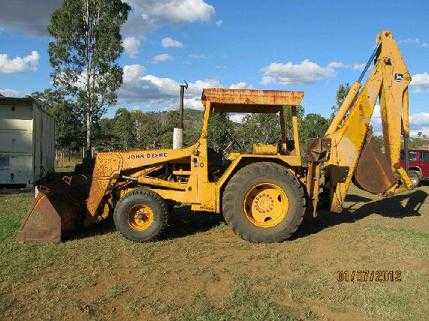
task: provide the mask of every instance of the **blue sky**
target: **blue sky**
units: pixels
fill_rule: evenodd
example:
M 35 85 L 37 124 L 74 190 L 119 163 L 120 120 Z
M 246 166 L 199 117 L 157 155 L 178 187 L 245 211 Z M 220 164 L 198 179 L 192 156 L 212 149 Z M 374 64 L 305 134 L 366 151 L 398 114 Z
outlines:
M 159 110 L 171 108 L 177 105 L 178 84 L 184 79 L 191 83 L 186 102 L 188 107 L 198 108 L 201 88 L 216 86 L 240 88 L 247 87 L 266 89 L 305 90 L 304 106 L 307 113 L 312 112 L 328 115 L 335 100 L 335 91 L 340 83 L 352 82 L 359 76 L 361 63 L 365 63 L 373 48 L 376 34 L 383 29 L 392 30 L 398 42 L 414 80 L 411 89 L 411 120 L 414 131 L 422 131 L 429 135 L 429 2 L 423 0 L 407 1 L 316 1 L 292 0 L 288 1 L 272 0 L 259 1 L 169 0 L 128 0 L 133 10 L 123 32 L 125 51 L 119 62 L 124 68 L 124 84 L 119 93 L 119 105 L 132 109 Z M 24 95 L 50 86 L 50 69 L 47 51 L 49 40 L 46 30 L 49 15 L 62 0 L 33 1 L 29 0 L 0 0 L 0 93 L 11 95 Z M 112 115 L 117 107 L 113 107 L 107 114 Z

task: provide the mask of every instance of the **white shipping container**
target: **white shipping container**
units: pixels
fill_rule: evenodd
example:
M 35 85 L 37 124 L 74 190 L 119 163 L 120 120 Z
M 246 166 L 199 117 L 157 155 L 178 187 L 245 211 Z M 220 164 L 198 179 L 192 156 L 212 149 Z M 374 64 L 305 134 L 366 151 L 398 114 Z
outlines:
M 0 185 L 20 185 L 31 186 L 33 182 L 39 179 L 48 173 L 54 171 L 55 141 L 55 131 L 54 120 L 45 112 L 40 108 L 33 99 L 29 97 L 23 98 L 15 98 L 5 97 L 0 95 Z

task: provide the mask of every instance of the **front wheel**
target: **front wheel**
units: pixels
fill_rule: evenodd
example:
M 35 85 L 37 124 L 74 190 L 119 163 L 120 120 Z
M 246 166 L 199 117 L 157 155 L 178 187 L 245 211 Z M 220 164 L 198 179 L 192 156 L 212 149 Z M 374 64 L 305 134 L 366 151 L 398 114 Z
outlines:
M 233 228 L 234 232 L 238 234 L 244 239 L 253 242 L 263 242 L 268 243 L 284 241 L 294 233 L 302 222 L 305 211 L 305 199 L 304 192 L 300 184 L 293 174 L 284 167 L 275 163 L 259 162 L 245 166 L 236 173 L 229 182 L 224 192 L 222 209 L 226 222 Z
M 140 189 L 129 193 L 119 200 L 114 211 L 113 217 L 116 228 L 122 235 L 131 240 L 140 242 L 153 240 L 160 236 L 167 226 L 168 214 L 168 205 L 159 195 L 147 189 Z

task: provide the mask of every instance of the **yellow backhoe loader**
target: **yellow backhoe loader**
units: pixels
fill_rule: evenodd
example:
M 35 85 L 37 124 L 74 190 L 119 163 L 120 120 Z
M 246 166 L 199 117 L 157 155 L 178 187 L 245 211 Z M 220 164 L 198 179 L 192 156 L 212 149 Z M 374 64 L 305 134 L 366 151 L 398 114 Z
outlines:
M 340 212 L 352 181 L 361 188 L 372 193 L 386 196 L 413 188 L 406 171 L 399 165 L 401 134 L 407 147 L 409 128 L 408 86 L 411 78 L 397 45 L 390 31 L 383 31 L 377 37 L 376 48 L 358 81 L 354 83 L 323 138 L 312 140 L 304 163 L 301 153 L 298 107 L 303 99 L 303 92 L 256 90 L 205 89 L 201 95 L 204 108 L 201 136 L 195 144 L 187 148 L 96 153 L 95 159 L 77 169 L 74 175 L 39 182 L 39 192 L 18 233 L 18 240 L 37 242 L 59 242 L 64 235 L 77 228 L 82 217 L 88 222 L 97 223 L 113 216 L 115 227 L 126 237 L 135 241 L 155 240 L 165 229 L 171 206 L 177 204 L 189 204 L 192 210 L 223 214 L 227 223 L 244 239 L 253 242 L 279 242 L 288 238 L 297 230 L 306 213 L 315 216 L 321 203 L 329 204 L 330 211 Z M 218 112 L 225 113 L 277 113 L 282 135 L 276 144 L 254 144 L 248 152 L 227 151 L 215 152 L 208 147 L 208 133 L 209 121 Z M 371 139 L 370 120 L 379 99 L 385 146 L 385 154 L 380 151 Z M 375 65 L 363 85 L 363 79 L 371 64 Z

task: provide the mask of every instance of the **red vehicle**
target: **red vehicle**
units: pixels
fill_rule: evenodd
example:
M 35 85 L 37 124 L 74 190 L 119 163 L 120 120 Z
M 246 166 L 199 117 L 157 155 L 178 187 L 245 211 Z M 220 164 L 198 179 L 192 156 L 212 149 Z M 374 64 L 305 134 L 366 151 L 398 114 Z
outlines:
M 429 179 L 429 150 L 414 149 L 410 149 L 409 154 L 409 158 L 408 171 L 410 178 L 417 187 L 422 179 Z M 401 155 L 401 165 L 405 168 L 404 153 L 402 150 Z

